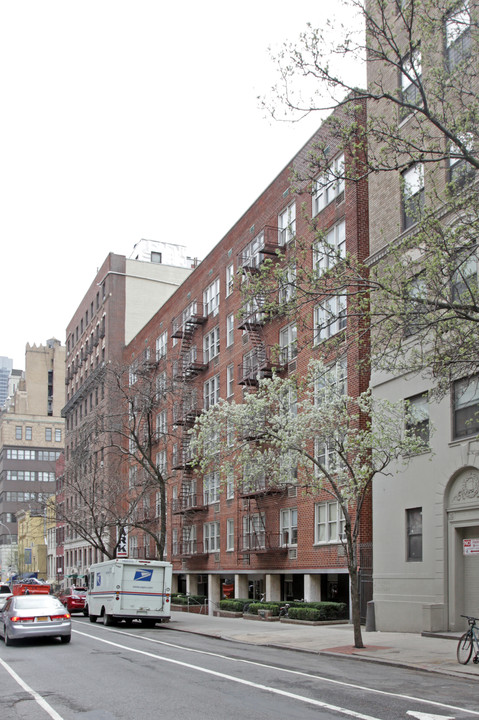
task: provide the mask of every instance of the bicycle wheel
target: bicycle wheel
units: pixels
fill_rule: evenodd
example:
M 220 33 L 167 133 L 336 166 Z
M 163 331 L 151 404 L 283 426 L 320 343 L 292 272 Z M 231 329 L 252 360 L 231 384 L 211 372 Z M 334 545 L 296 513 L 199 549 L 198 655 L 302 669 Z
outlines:
M 465 665 L 469 662 L 472 653 L 473 647 L 473 641 L 471 632 L 465 632 L 461 637 L 458 643 L 457 648 L 457 658 L 458 662 Z

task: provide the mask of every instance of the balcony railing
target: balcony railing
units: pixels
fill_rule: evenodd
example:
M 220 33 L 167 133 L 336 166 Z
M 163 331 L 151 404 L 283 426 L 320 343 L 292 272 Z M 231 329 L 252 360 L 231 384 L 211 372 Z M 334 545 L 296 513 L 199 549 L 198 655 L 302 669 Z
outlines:
M 183 338 L 185 335 L 190 333 L 194 326 L 205 323 L 207 319 L 203 305 L 203 303 L 195 301 L 186 308 L 176 317 L 172 320 L 172 337 L 177 338 Z
M 281 533 L 277 532 L 262 531 L 255 533 L 250 533 L 242 534 L 239 538 L 240 553 L 253 553 L 258 554 L 276 552 L 282 552 L 287 553 L 289 547 L 281 545 Z
M 173 549 L 173 555 L 184 558 L 201 556 L 206 554 L 203 548 L 203 544 L 195 540 L 185 540 L 178 543 Z
M 172 512 L 176 514 L 188 512 L 200 512 L 206 510 L 208 507 L 204 501 L 203 494 L 192 493 L 173 500 L 172 508 Z
M 175 379 L 178 380 L 185 380 L 192 379 L 208 367 L 208 364 L 202 351 L 195 349 L 194 353 L 192 350 L 179 358 L 176 366 Z
M 264 261 L 266 256 L 275 256 L 280 248 L 278 240 L 278 227 L 266 226 L 262 232 L 252 241 L 246 245 L 238 255 L 238 267 L 246 271 L 257 271 Z

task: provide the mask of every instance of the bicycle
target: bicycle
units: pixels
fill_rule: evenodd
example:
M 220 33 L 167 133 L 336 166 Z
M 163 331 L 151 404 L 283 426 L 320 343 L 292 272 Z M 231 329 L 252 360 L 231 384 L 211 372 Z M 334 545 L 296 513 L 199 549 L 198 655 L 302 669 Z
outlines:
M 475 664 L 479 663 L 479 629 L 476 624 L 479 619 L 471 616 L 462 615 L 460 616 L 467 619 L 470 628 L 462 635 L 458 643 L 456 653 L 458 662 L 464 665 L 468 663 L 471 657 L 474 647 L 476 650 L 473 660 Z

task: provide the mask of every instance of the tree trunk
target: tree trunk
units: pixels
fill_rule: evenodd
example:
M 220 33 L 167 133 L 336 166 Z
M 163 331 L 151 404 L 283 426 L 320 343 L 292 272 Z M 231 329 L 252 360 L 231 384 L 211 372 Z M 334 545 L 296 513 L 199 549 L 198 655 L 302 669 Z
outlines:
M 352 566 L 350 564 L 349 571 L 351 590 L 351 610 L 353 626 L 354 640 L 354 647 L 359 648 L 364 648 L 362 637 L 360 618 L 360 597 L 358 581 L 358 574 L 356 565 Z

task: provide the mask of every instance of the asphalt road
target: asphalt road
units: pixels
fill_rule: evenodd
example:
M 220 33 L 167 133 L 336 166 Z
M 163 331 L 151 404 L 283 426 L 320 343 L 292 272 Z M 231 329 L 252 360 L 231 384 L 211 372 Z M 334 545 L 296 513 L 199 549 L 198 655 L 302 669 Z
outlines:
M 357 718 L 367 720 L 383 720 L 449 718 L 479 718 L 478 681 L 378 665 L 345 657 L 333 658 L 203 637 L 169 630 L 167 625 L 153 629 L 112 627 L 89 623 L 87 618 L 74 617 L 72 643 L 62 646 L 58 640 L 22 641 L 8 648 L 0 641 L 0 720 L 155 720 L 172 716 L 187 720 L 238 720 L 247 717 L 257 720 L 293 720 Z

